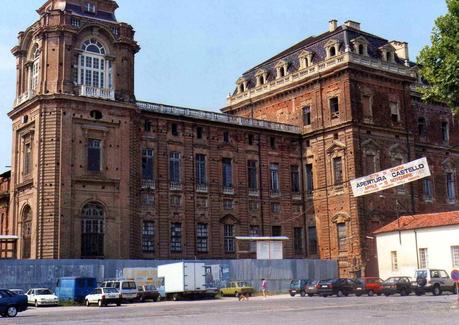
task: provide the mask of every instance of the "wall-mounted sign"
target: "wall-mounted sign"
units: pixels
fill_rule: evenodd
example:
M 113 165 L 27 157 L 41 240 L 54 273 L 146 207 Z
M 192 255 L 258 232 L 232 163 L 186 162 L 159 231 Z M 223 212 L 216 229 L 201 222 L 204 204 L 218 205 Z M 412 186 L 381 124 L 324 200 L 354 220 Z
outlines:
M 431 175 L 427 161 L 425 157 L 416 160 L 366 176 L 356 179 L 350 181 L 354 197 L 361 196 L 380 191 L 405 184 Z

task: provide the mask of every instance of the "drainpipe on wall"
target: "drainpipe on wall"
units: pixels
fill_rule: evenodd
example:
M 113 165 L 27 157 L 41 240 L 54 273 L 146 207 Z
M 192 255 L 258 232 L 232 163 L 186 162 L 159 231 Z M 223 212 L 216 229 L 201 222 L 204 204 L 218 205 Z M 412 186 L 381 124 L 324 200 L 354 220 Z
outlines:
M 418 231 L 414 230 L 415 238 L 415 246 L 416 252 L 417 268 L 419 269 L 420 267 L 418 249 L 418 247 L 417 232 Z

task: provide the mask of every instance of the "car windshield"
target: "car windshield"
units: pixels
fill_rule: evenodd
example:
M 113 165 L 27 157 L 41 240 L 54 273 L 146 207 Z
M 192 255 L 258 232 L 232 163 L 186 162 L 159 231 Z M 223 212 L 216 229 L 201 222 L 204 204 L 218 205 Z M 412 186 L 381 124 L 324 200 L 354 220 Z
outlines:
M 36 290 L 35 293 L 37 295 L 52 295 L 53 293 L 48 289 L 38 289 L 40 290 Z
M 122 284 L 122 288 L 125 289 L 136 289 L 136 285 L 135 282 L 123 282 Z
M 427 270 L 418 270 L 415 272 L 415 276 L 416 280 L 418 278 L 427 278 Z
M 105 288 L 103 289 L 105 293 L 118 293 L 118 290 L 114 288 Z
M 387 279 L 383 282 L 388 283 L 394 283 L 399 281 L 399 278 L 395 277 L 392 277 Z

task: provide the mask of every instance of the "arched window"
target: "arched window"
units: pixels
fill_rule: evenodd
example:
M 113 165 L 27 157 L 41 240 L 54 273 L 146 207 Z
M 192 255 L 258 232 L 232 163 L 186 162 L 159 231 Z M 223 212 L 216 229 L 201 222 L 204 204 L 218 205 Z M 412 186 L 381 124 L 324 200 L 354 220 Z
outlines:
M 83 52 L 79 57 L 78 64 L 78 84 L 101 89 L 113 89 L 112 80 L 112 62 L 105 59 L 106 51 L 104 47 L 100 42 L 93 38 L 82 43 L 81 48 Z
M 330 47 L 329 52 L 329 56 L 332 57 L 336 55 L 336 51 L 335 47 Z
M 32 59 L 33 59 L 32 69 L 31 78 L 31 90 L 35 91 L 37 89 L 39 80 L 40 66 L 40 51 L 38 47 L 39 46 L 36 46 L 34 51 Z
M 27 205 L 23 208 L 22 215 L 22 257 L 23 259 L 27 259 L 31 258 L 31 245 L 32 223 L 32 211 L 29 205 Z
M 100 203 L 92 202 L 85 205 L 82 210 L 81 233 L 81 258 L 95 258 L 104 256 L 104 223 L 105 215 L 103 206 Z
M 363 55 L 364 53 L 364 46 L 363 44 L 359 44 L 358 47 L 358 54 Z

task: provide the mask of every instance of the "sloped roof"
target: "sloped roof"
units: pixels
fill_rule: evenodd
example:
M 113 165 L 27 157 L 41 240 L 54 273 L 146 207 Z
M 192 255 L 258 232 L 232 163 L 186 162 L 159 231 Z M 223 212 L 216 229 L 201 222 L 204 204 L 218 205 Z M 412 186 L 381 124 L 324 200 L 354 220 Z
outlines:
M 454 211 L 433 213 L 403 216 L 396 220 L 376 230 L 373 234 L 378 234 L 392 232 L 402 230 L 411 230 L 455 225 L 459 225 L 459 211 L 458 210 Z

